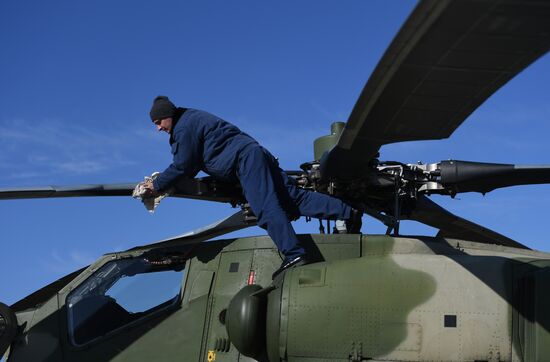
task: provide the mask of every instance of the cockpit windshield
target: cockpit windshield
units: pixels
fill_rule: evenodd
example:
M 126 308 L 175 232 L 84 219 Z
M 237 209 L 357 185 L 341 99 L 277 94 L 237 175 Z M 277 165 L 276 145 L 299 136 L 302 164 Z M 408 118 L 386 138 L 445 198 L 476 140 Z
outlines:
M 85 344 L 108 333 L 151 314 L 177 304 L 180 300 L 184 273 L 185 259 L 176 255 L 153 256 L 116 260 L 105 264 L 86 280 L 69 294 L 66 301 L 68 313 L 69 333 L 72 343 L 77 346 Z

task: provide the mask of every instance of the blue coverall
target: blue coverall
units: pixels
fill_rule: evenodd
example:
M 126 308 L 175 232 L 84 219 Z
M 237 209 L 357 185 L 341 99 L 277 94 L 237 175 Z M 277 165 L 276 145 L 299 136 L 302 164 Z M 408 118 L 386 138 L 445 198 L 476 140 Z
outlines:
M 285 262 L 304 255 L 305 251 L 297 237 L 290 221 L 302 215 L 322 219 L 348 219 L 351 214 L 351 207 L 340 200 L 327 195 L 298 188 L 295 183 L 279 166 L 277 160 L 254 139 L 233 125 L 209 113 L 193 109 L 187 109 L 173 127 L 170 140 L 173 157 L 173 163 L 152 182 L 156 191 L 166 190 L 180 177 L 194 177 L 201 170 L 217 179 L 228 181 L 239 181 L 245 197 L 258 220 L 258 225 L 266 230 L 278 248 L 285 256 Z

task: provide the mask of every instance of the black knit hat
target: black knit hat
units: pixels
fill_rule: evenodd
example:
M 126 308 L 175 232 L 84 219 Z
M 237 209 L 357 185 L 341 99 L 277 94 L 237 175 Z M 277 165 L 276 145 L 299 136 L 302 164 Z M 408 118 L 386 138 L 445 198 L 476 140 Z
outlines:
M 164 96 L 157 96 L 154 100 L 150 113 L 151 120 L 153 121 L 160 120 L 166 118 L 174 117 L 177 109 L 174 104 L 170 101 L 168 97 Z

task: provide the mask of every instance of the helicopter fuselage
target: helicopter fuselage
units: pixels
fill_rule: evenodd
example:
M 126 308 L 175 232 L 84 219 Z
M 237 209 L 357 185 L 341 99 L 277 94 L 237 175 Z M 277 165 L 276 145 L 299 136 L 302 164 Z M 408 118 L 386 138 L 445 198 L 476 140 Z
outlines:
M 280 278 L 271 281 L 271 273 L 280 265 L 280 258 L 269 237 L 251 237 L 212 243 L 206 242 L 177 247 L 147 248 L 105 255 L 37 306 L 16 311 L 18 323 L 22 328 L 11 345 L 8 361 L 136 361 L 143 360 L 226 361 L 260 360 L 279 361 L 333 361 L 390 360 L 394 361 L 463 360 L 503 361 L 544 360 L 550 358 L 550 315 L 546 312 L 550 294 L 545 286 L 550 279 L 550 254 L 533 251 L 450 239 L 423 237 L 396 237 L 377 235 L 321 235 L 300 235 L 312 239 L 316 246 L 312 251 L 325 261 L 289 270 Z M 238 291 L 255 285 L 261 308 L 249 308 L 245 299 L 233 300 Z M 244 312 L 237 316 L 228 305 L 232 303 Z M 230 322 L 240 326 L 230 330 Z M 261 332 L 249 334 L 257 327 Z

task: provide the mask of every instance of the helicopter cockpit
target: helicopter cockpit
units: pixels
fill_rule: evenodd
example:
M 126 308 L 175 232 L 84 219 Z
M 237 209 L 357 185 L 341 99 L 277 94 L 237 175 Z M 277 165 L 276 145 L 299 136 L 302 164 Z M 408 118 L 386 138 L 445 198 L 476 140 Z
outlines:
M 84 282 L 72 291 L 67 298 L 67 306 L 68 330 L 71 343 L 75 346 L 82 346 L 110 333 L 148 318 L 152 316 L 175 307 L 181 298 L 182 284 L 185 267 L 185 259 L 178 256 L 169 255 L 155 258 L 140 257 L 110 261 L 101 267 Z

